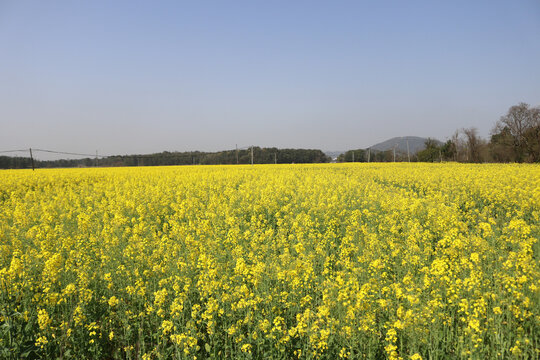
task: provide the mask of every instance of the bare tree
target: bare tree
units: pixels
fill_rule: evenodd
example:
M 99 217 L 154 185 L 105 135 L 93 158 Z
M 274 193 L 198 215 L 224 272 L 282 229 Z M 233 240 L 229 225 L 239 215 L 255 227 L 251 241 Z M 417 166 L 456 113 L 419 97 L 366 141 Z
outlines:
M 509 133 L 513 139 L 514 151 L 516 155 L 516 160 L 520 162 L 526 160 L 527 155 L 532 158 L 536 158 L 535 150 L 537 145 L 535 141 L 539 140 L 534 136 L 530 136 L 531 133 L 536 133 L 535 129 L 540 127 L 540 107 L 529 107 L 529 105 L 525 103 L 519 103 L 521 104 L 510 107 L 507 114 L 501 117 L 497 123 L 493 132 L 495 134 L 501 134 L 505 132 Z
M 466 138 L 467 147 L 468 155 L 468 161 L 477 163 L 482 161 L 481 155 L 481 151 L 482 141 L 478 136 L 478 132 L 476 128 L 472 127 L 473 128 L 461 129 Z
M 457 129 L 456 132 L 452 135 L 451 139 L 450 139 L 453 144 L 455 149 L 454 158 L 455 161 L 459 161 L 459 142 L 459 132 Z
M 528 160 L 534 162 L 540 162 L 540 107 L 535 107 L 530 109 L 529 110 L 529 126 L 524 135 L 524 141 L 527 153 L 529 157 Z
M 467 148 L 466 141 L 462 138 L 460 130 L 456 130 L 454 134 L 452 136 L 450 140 L 452 143 L 455 150 L 454 155 L 454 160 L 457 161 L 469 161 Z

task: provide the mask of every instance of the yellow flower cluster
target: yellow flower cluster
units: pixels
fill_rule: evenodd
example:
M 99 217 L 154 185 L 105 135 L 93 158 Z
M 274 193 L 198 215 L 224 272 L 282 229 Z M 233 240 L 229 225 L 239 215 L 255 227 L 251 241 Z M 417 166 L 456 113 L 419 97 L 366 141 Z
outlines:
M 109 358 L 113 359 L 208 358 L 302 358 L 415 359 L 540 357 L 540 167 L 536 165 L 358 164 L 157 167 L 151 168 L 73 169 L 0 172 L 0 319 L 4 325 L 0 333 L 0 350 L 19 358 L 29 349 L 42 358 Z

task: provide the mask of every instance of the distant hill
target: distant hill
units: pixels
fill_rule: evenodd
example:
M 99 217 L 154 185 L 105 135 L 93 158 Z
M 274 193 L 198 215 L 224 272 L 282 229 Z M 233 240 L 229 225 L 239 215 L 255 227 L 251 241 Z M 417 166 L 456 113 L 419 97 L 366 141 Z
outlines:
M 324 154 L 328 156 L 332 159 L 337 159 L 338 156 L 346 152 L 344 151 L 324 151 Z
M 407 136 L 403 137 L 395 137 L 385 141 L 376 144 L 370 147 L 372 150 L 383 151 L 387 151 L 396 148 L 396 152 L 407 153 L 407 142 L 408 144 L 410 153 L 414 154 L 424 149 L 427 138 L 412 136 Z M 442 145 L 442 143 L 438 140 L 434 139 L 437 145 Z
M 383 152 L 391 150 L 396 146 L 396 153 L 407 154 L 407 143 L 408 141 L 409 151 L 411 155 L 415 154 L 421 150 L 425 149 L 425 143 L 428 138 L 413 136 L 405 136 L 403 137 L 395 137 L 382 142 L 376 144 L 370 147 L 372 153 Z M 348 151 L 324 151 L 325 155 L 326 155 L 333 159 L 339 159 L 340 155 L 344 155 Z M 440 141 L 436 139 L 433 139 L 438 146 L 443 145 Z M 363 149 L 359 147 L 358 151 Z

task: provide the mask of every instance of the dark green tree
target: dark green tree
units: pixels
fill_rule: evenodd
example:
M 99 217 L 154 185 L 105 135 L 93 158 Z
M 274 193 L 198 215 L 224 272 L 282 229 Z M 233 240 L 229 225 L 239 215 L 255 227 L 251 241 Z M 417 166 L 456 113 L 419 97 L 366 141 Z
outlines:
M 338 162 L 366 162 L 367 160 L 367 151 L 363 149 L 358 149 L 354 150 L 349 150 L 344 153 L 339 155 L 337 159 Z
M 440 161 L 441 150 L 437 145 L 436 141 L 434 139 L 428 138 L 425 142 L 425 149 L 418 152 L 417 155 L 418 161 L 423 162 L 431 162 Z

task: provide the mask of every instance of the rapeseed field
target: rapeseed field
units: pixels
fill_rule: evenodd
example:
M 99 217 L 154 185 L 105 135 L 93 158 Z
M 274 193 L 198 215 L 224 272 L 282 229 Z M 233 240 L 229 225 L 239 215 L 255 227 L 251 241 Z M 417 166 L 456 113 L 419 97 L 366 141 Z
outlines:
M 0 171 L 0 359 L 185 359 L 224 358 L 289 359 L 456 359 L 536 358 L 540 357 L 540 167 L 536 165 L 395 164 L 348 164 L 69 169 Z

